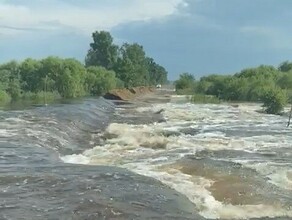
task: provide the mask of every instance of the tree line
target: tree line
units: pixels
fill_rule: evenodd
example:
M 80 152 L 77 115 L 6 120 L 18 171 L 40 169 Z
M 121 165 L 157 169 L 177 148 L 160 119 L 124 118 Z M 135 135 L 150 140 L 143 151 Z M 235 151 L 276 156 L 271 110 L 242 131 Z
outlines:
M 130 87 L 142 85 L 149 85 L 162 84 L 166 83 L 167 79 L 167 72 L 164 67 L 156 63 L 154 59 L 147 56 L 142 46 L 136 43 L 131 44 L 125 43 L 120 47 L 113 43 L 113 39 L 109 32 L 101 31 L 92 33 L 93 43 L 90 44 L 90 48 L 87 54 L 85 61 L 86 66 L 101 66 L 107 69 L 115 72 L 118 79 L 123 83 L 125 87 Z
M 161 66 L 155 62 L 153 58 L 147 56 L 142 46 L 136 43 L 132 44 L 125 43 L 120 47 L 113 43 L 113 38 L 109 32 L 101 31 L 97 31 L 92 34 L 93 41 L 90 45 L 84 64 L 77 60 L 72 58 L 61 58 L 52 56 L 39 60 L 28 58 L 21 62 L 11 61 L 0 65 L 0 103 L 6 103 L 12 101 L 25 99 L 38 101 L 43 100 L 44 96 L 48 99 L 65 98 L 72 98 L 90 95 L 101 95 L 112 89 L 117 88 L 152 85 L 165 83 L 167 80 L 167 71 Z
M 214 96 L 222 100 L 233 101 L 264 102 L 265 112 L 270 113 L 277 114 L 281 112 L 288 101 L 292 101 L 292 62 L 285 61 L 277 67 L 264 65 L 254 68 L 247 68 L 233 75 L 224 75 L 214 74 L 202 77 L 197 81 L 192 74 L 186 73 L 181 74 L 179 79 L 175 83 L 176 89 L 179 93 L 188 94 L 201 94 Z

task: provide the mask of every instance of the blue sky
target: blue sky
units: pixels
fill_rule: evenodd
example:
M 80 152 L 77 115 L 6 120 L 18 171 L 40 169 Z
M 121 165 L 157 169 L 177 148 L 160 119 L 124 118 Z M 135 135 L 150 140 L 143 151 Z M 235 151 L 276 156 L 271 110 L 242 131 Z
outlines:
M 181 72 L 189 72 L 198 77 L 212 73 L 235 73 L 244 68 L 264 64 L 277 65 L 285 60 L 292 60 L 292 0 L 286 0 L 135 0 L 0 0 L 0 63 L 13 59 L 21 60 L 27 57 L 40 58 L 50 55 L 56 55 L 62 57 L 74 57 L 83 61 L 91 40 L 91 33 L 96 30 L 107 30 L 111 32 L 118 44 L 125 42 L 136 42 L 143 45 L 147 54 L 153 57 L 168 70 L 170 79 L 175 79 Z

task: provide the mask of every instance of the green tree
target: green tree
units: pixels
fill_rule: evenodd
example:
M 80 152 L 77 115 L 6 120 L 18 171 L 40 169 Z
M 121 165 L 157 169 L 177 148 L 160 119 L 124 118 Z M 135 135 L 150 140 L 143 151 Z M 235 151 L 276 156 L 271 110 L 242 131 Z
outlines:
M 256 77 L 256 78 L 260 77 L 276 79 L 278 77 L 279 73 L 279 71 L 274 67 L 273 66 L 261 65 L 261 66 L 254 68 L 250 68 L 242 70 L 240 73 L 235 74 L 235 76 L 241 78 L 245 78 Z
M 5 92 L 8 93 L 12 100 L 16 100 L 20 98 L 22 92 L 21 87 L 20 72 L 19 68 L 19 64 L 15 61 L 11 61 L 0 66 L 0 72 L 1 76 L 0 85 L 2 88 L 3 89 L 5 89 Z
M 253 76 L 255 77 L 248 78 L 248 88 L 246 101 L 260 101 L 261 98 L 267 89 L 274 87 L 275 87 L 275 80 L 272 78 L 267 78 L 264 76 Z
M 5 70 L 9 72 L 9 79 L 19 79 L 20 77 L 19 69 L 19 65 L 18 62 L 14 61 L 10 61 L 10 62 L 3 64 L 0 66 L 0 70 Z
M 40 72 L 41 64 L 41 62 L 30 58 L 29 58 L 25 60 L 20 64 L 20 73 L 21 79 L 23 82 L 23 90 L 26 91 L 36 92 L 41 90 L 43 88 L 40 88 L 40 81 L 43 76 L 42 72 Z
M 11 98 L 9 94 L 3 90 L 0 90 L 0 104 L 5 104 L 11 101 Z
M 195 81 L 195 79 L 193 75 L 189 73 L 184 73 L 180 74 L 180 79 L 175 82 L 175 86 L 176 90 L 193 89 L 194 89 Z
M 212 85 L 212 82 L 210 82 L 203 80 L 199 80 L 201 81 L 197 82 L 196 88 L 196 92 L 200 94 L 206 94 L 209 89 Z
M 8 86 L 7 90 L 6 90 L 10 96 L 11 96 L 12 100 L 17 100 L 21 98 L 21 95 L 22 91 L 20 85 L 20 83 L 18 79 L 13 79 L 9 82 Z
M 248 80 L 244 78 L 243 79 L 234 77 L 230 77 L 225 79 L 225 86 L 222 91 L 222 96 L 220 97 L 226 100 L 230 100 L 234 101 L 235 100 L 239 100 L 244 101 L 242 100 L 247 100 L 247 95 L 249 87 L 248 86 Z
M 61 89 L 60 80 L 61 75 L 63 74 L 65 69 L 64 66 L 64 60 L 58 57 L 54 57 L 50 56 L 40 61 L 41 65 L 39 70 L 37 74 L 38 74 L 38 82 L 37 91 L 43 91 L 44 89 L 44 82 L 47 82 L 47 91 L 58 91 L 60 94 Z
M 114 66 L 117 60 L 118 50 L 118 46 L 116 46 L 113 42 L 113 38 L 109 32 L 103 31 L 97 31 L 92 34 L 93 41 L 94 42 L 90 44 L 90 48 L 88 52 L 85 60 L 86 66 L 101 66 L 107 69 L 113 69 Z
M 202 77 L 200 81 L 202 82 L 205 81 L 209 83 L 209 86 L 206 92 L 207 95 L 213 95 L 219 97 L 217 98 L 221 98 L 221 95 L 222 97 L 226 86 L 226 81 L 230 79 L 231 76 L 229 76 L 217 75 L 213 74 L 206 77 Z
M 66 98 L 72 98 L 79 97 L 85 95 L 85 90 L 84 85 L 85 81 L 86 71 L 85 67 L 78 61 L 74 59 L 66 59 L 64 60 L 63 61 L 63 70 L 56 80 L 56 85 L 58 90 L 61 95 L 62 96 Z
M 9 82 L 10 78 L 10 73 L 9 71 L 5 69 L 1 69 L 1 66 L 0 69 L 0 90 L 6 90 L 8 87 Z
M 278 69 L 283 72 L 290 72 L 288 71 L 292 70 L 292 62 L 286 61 L 285 61 L 279 65 Z
M 163 67 L 155 62 L 153 58 L 147 57 L 146 59 L 146 63 L 148 68 L 149 76 L 149 83 L 150 85 L 161 84 L 165 84 L 167 81 L 167 72 L 164 67 Z
M 287 72 L 289 73 L 283 73 L 279 78 L 277 82 L 277 85 L 283 89 L 292 89 L 292 72 Z
M 115 67 L 115 72 L 117 73 L 117 77 L 122 80 L 125 84 L 126 87 L 130 87 L 142 85 L 148 85 L 150 80 L 149 78 L 150 78 L 147 64 L 145 52 L 142 46 L 136 43 L 132 44 L 127 44 L 126 42 L 120 49 L 120 56 L 118 59 L 117 65 Z
M 104 69 L 106 68 L 100 67 L 88 67 L 87 70 L 86 84 L 89 90 L 91 95 L 101 95 L 112 89 L 116 87 L 116 81 L 115 72 Z
M 268 88 L 264 93 L 261 99 L 263 102 L 263 106 L 265 107 L 265 111 L 270 114 L 280 114 L 283 110 L 285 106 L 287 103 L 287 97 L 285 91 L 281 89 L 276 87 L 271 87 L 273 88 Z

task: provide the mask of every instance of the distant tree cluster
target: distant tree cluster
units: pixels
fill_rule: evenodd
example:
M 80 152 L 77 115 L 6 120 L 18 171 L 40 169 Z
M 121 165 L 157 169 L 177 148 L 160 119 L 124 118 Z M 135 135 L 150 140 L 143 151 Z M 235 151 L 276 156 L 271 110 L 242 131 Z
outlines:
M 163 84 L 167 82 L 167 71 L 160 65 L 155 62 L 154 59 L 147 56 L 142 46 L 136 43 L 132 44 L 125 43 L 120 47 L 113 43 L 113 38 L 109 32 L 102 31 L 98 32 L 98 31 L 92 34 L 93 41 L 94 42 L 90 44 L 90 48 L 85 59 L 85 63 L 87 67 L 92 66 L 101 66 L 108 70 L 114 71 L 117 77 L 120 81 L 126 87 L 130 87 L 142 85 L 148 85 Z
M 176 90 L 178 94 L 182 94 L 191 95 L 195 93 L 196 85 L 195 77 L 192 74 L 188 73 L 183 73 L 179 75 L 179 80 L 178 80 L 174 82 Z
M 223 100 L 232 101 L 240 101 L 263 102 L 266 112 L 269 113 L 277 114 L 282 111 L 288 100 L 292 101 L 292 63 L 285 61 L 277 68 L 270 66 L 262 65 L 258 67 L 245 69 L 240 72 L 233 75 L 217 75 L 215 74 L 203 77 L 198 81 L 194 80 L 186 80 L 185 75 L 181 75 L 179 80 L 177 80 L 175 84 L 178 91 L 182 89 L 187 91 L 191 90 L 191 94 L 203 94 L 215 96 Z
M 21 99 L 25 99 L 39 101 L 43 101 L 45 96 L 47 99 L 66 98 L 73 98 L 88 95 L 101 95 L 114 88 L 129 87 L 147 85 L 162 84 L 167 81 L 167 72 L 163 67 L 159 65 L 151 58 L 146 56 L 142 46 L 137 44 L 124 44 L 120 47 L 113 44 L 113 39 L 109 32 L 101 31 L 92 33 L 93 40 L 85 60 L 85 65 L 75 59 L 64 59 L 56 57 L 48 57 L 41 60 L 37 60 L 29 58 L 21 62 L 13 61 L 0 65 L 0 104 Z
M 47 96 L 53 98 L 73 98 L 88 95 L 99 95 L 115 87 L 117 80 L 113 71 L 109 71 L 102 67 L 91 67 L 87 68 L 80 62 L 74 59 L 63 59 L 56 57 L 49 57 L 41 60 L 27 59 L 19 63 L 14 61 L 0 65 L 0 102 L 6 102 L 11 100 L 26 99 L 44 99 L 44 93 L 47 93 Z

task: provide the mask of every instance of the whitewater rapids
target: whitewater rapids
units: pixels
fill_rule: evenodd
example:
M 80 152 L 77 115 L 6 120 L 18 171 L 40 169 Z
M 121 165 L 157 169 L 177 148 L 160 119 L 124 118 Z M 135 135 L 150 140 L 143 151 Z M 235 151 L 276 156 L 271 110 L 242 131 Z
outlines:
M 80 153 L 62 155 L 61 159 L 66 163 L 90 165 L 102 165 L 120 167 L 139 174 L 156 179 L 183 194 L 193 203 L 201 216 L 208 219 L 259 219 L 267 217 L 274 218 L 283 217 L 292 218 L 292 133 L 291 129 L 286 128 L 287 118 L 280 116 L 263 114 L 258 112 L 262 107 L 258 104 L 241 104 L 237 106 L 228 104 L 190 104 L 184 96 L 172 96 L 171 101 L 162 103 L 156 102 L 150 102 L 146 105 L 120 105 L 115 112 L 116 118 L 122 117 L 123 119 L 112 122 L 98 135 L 100 140 L 99 144 Z M 161 114 L 162 120 L 145 123 L 145 116 Z M 131 123 L 136 114 L 137 118 Z

